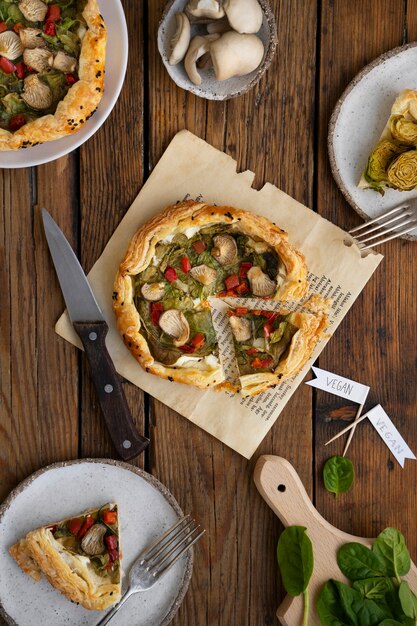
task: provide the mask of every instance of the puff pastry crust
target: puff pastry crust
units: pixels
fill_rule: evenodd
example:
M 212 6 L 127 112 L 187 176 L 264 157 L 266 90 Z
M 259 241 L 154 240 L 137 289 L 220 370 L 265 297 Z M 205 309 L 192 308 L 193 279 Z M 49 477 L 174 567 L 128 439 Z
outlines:
M 34 580 L 39 581 L 43 573 L 51 585 L 52 585 L 70 600 L 92 610 L 104 610 L 120 600 L 121 594 L 120 569 L 118 573 L 118 579 L 116 583 L 110 574 L 102 576 L 98 575 L 88 556 L 74 553 L 66 548 L 55 538 L 51 528 L 65 524 L 69 520 L 64 520 L 46 527 L 40 528 L 29 533 L 17 543 L 10 548 L 9 552 L 24 572 L 31 576 Z M 97 513 L 97 510 L 92 510 L 82 514 L 86 516 Z
M 166 365 L 156 360 L 152 354 L 146 338 L 142 332 L 142 321 L 135 302 L 135 278 L 154 263 L 156 247 L 159 243 L 172 240 L 174 236 L 186 233 L 196 233 L 200 229 L 218 225 L 230 227 L 229 233 L 243 234 L 259 242 L 263 242 L 274 251 L 285 269 L 285 275 L 278 280 L 271 297 L 280 300 L 298 300 L 306 294 L 308 288 L 306 267 L 303 255 L 290 244 L 286 233 L 266 219 L 255 214 L 228 206 L 214 206 L 192 200 L 188 200 L 168 207 L 164 212 L 156 216 L 138 230 L 130 243 L 126 254 L 120 265 L 114 284 L 113 305 L 117 320 L 117 325 L 125 343 L 135 358 L 146 371 L 168 380 L 194 385 L 201 388 L 213 387 L 220 388 L 231 388 L 224 379 L 224 375 L 219 359 L 214 357 L 197 358 L 185 353 L 174 365 Z M 201 308 L 209 307 L 208 302 L 201 302 Z
M 413 122 L 417 124 L 417 91 L 406 89 L 401 92 L 397 97 L 392 106 L 391 113 L 383 130 L 379 140 L 374 148 L 372 155 L 381 143 L 385 140 L 398 147 L 398 153 L 392 155 L 391 162 L 398 156 L 404 152 L 408 151 L 415 150 L 417 146 L 417 138 L 414 144 L 408 142 L 404 146 L 401 141 L 392 135 L 392 123 L 395 118 L 400 117 L 407 121 Z M 381 180 L 375 181 L 369 175 L 369 160 L 368 165 L 362 173 L 358 186 L 360 189 L 374 189 L 382 193 L 385 188 L 397 188 L 388 179 L 388 177 L 381 177 Z
M 107 32 L 104 20 L 100 13 L 97 0 L 87 0 L 83 15 L 88 27 L 82 41 L 78 73 L 79 79 L 69 90 L 63 100 L 60 101 L 54 114 L 45 115 L 27 123 L 14 133 L 4 129 L 0 128 L 0 150 L 16 150 L 20 148 L 27 148 L 48 141 L 58 139 L 75 132 L 83 127 L 85 123 L 95 112 L 103 95 L 105 67 Z

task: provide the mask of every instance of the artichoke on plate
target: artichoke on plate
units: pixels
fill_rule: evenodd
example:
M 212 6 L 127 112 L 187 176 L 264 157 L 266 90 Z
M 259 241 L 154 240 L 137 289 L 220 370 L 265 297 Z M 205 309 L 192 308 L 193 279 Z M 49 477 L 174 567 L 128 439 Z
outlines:
M 369 158 L 366 173 L 366 178 L 372 182 L 382 182 L 387 180 L 387 171 L 388 167 L 395 157 L 405 150 L 398 146 L 393 142 L 388 139 L 383 139 L 376 146 Z
M 387 172 L 387 178 L 391 186 L 398 190 L 409 191 L 417 187 L 417 150 L 413 149 L 398 155 L 389 166 Z
M 392 137 L 401 143 L 414 146 L 417 145 L 417 123 L 411 120 L 406 119 L 403 115 L 397 115 L 392 117 L 390 124 L 390 128 Z

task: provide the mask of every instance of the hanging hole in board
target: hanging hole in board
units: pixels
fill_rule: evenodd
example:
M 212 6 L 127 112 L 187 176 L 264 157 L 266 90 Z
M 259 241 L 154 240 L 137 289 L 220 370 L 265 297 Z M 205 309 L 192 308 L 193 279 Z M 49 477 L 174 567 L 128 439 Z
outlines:
M 284 493 L 286 490 L 286 486 L 283 484 L 279 484 L 277 488 L 279 492 Z

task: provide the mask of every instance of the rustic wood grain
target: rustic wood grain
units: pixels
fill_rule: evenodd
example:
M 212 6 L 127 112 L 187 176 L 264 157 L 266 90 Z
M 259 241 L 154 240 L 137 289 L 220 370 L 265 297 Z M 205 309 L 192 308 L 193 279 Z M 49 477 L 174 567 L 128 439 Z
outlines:
M 412 448 L 416 448 L 417 430 L 415 418 L 415 382 L 416 378 L 415 331 L 417 319 L 414 290 L 417 278 L 416 244 L 398 240 L 385 245 L 382 251 L 385 259 L 341 325 L 334 340 L 329 343 L 320 359 L 320 366 L 358 380 L 372 387 L 367 408 L 381 402 Z M 412 555 L 416 559 L 417 540 L 413 528 L 417 501 L 414 487 L 417 475 L 417 465 L 408 461 L 403 471 L 369 423 L 357 428 L 348 455 L 356 466 L 357 478 L 352 491 L 336 499 L 325 491 L 322 485 L 321 471 L 324 460 L 333 454 L 342 454 L 344 437 L 325 449 L 323 443 L 343 427 L 341 422 L 325 422 L 329 413 L 339 402 L 322 392 L 317 392 L 316 458 L 317 508 L 330 522 L 341 529 L 362 536 L 374 536 L 389 524 L 405 532 Z M 331 177 L 325 145 L 329 118 L 337 99 L 349 82 L 362 67 L 380 54 L 402 43 L 405 17 L 402 4 L 383 0 L 376 2 L 323 0 L 322 7 L 320 54 L 318 175 L 316 202 L 320 213 L 341 226 L 352 227 L 361 221 L 345 201 Z M 407 4 L 412 7 L 415 15 L 415 2 Z

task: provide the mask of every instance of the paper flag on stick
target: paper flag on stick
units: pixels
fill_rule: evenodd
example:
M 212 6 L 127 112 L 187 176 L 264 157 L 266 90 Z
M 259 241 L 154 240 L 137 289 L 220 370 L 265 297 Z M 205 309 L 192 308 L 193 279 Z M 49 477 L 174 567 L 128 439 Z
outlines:
M 306 384 L 360 404 L 364 404 L 370 389 L 369 387 L 357 382 L 332 373 L 313 366 L 312 369 L 317 378 L 307 382 Z
M 381 405 L 378 405 L 369 411 L 368 411 L 366 415 L 378 433 L 394 455 L 399 464 L 403 467 L 406 459 L 416 460 L 416 457 L 404 440 Z

